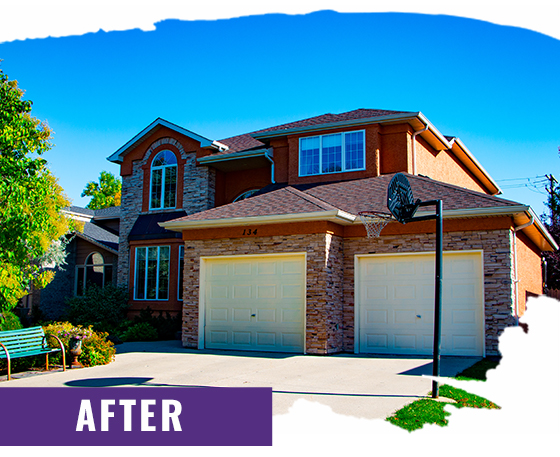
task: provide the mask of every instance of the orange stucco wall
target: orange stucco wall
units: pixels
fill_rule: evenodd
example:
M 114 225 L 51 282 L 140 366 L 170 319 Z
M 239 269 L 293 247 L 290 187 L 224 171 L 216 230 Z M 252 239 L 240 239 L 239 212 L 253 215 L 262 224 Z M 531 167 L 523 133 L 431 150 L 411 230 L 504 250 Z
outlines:
M 468 169 L 462 164 L 459 161 L 452 152 L 447 150 L 437 151 L 428 145 L 422 138 L 416 137 L 416 173 L 427 176 L 434 180 L 441 181 L 470 189 L 475 191 L 487 193 L 488 191 Z M 409 139 L 411 144 L 412 139 L 410 134 Z
M 309 221 L 305 222 L 298 222 L 248 225 L 198 229 L 183 230 L 183 240 L 235 238 L 263 236 L 281 236 L 303 234 L 329 233 L 346 238 L 355 237 L 366 237 L 365 227 L 361 224 L 344 226 L 328 221 Z M 510 217 L 496 217 L 494 218 L 466 219 L 453 219 L 445 220 L 443 227 L 445 232 L 493 230 L 508 229 L 513 225 Z M 397 222 L 391 223 L 383 229 L 382 235 L 397 235 L 427 233 L 433 233 L 435 229 L 435 221 L 425 221 L 406 224 L 401 224 Z
M 250 190 L 262 188 L 271 183 L 271 175 L 270 166 L 261 168 L 226 172 L 217 171 L 216 176 L 216 183 L 215 206 L 220 206 L 231 202 L 237 197 L 243 193 Z
M 532 294 L 539 295 L 543 293 L 542 286 L 542 270 L 541 257 L 538 249 L 529 239 L 525 234 L 517 232 L 517 249 L 518 279 L 519 279 L 518 288 L 518 307 L 520 317 L 526 311 L 526 302 L 527 296 Z

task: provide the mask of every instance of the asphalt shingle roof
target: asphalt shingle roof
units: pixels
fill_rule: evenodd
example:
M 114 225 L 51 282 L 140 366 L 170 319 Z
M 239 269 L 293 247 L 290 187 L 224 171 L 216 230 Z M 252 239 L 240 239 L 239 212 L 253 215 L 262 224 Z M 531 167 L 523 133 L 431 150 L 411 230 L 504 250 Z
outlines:
M 369 109 L 358 109 L 353 111 L 337 114 L 329 113 L 293 122 L 283 124 L 220 140 L 219 142 L 228 146 L 229 150 L 214 154 L 212 155 L 226 154 L 266 146 L 262 142 L 252 137 L 253 134 L 264 133 L 301 128 L 325 124 L 371 118 L 395 114 L 405 114 L 410 112 Z
M 114 250 L 114 251 L 118 251 L 119 237 L 116 235 L 94 224 L 89 222 L 85 222 L 83 231 L 81 235 L 86 238 L 101 244 L 110 248 Z
M 195 221 L 291 214 L 334 210 L 338 209 L 356 215 L 359 211 L 371 210 L 388 212 L 386 204 L 388 186 L 393 174 L 371 178 L 348 181 L 302 185 L 270 185 L 249 198 L 178 219 L 184 221 Z M 405 174 L 409 180 L 415 198 L 424 201 L 442 198 L 444 210 L 457 209 L 503 207 L 520 205 L 519 203 L 441 182 L 435 181 L 429 178 Z

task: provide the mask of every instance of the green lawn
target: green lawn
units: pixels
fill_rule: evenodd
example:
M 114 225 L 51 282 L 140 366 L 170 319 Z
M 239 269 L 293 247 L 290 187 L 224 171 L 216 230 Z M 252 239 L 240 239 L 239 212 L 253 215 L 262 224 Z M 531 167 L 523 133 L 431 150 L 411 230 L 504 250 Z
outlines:
M 422 428 L 424 424 L 429 423 L 445 426 L 449 421 L 445 418 L 451 414 L 443 410 L 445 406 L 451 404 L 458 408 L 468 407 L 477 408 L 499 409 L 501 407 L 486 399 L 469 393 L 463 390 L 447 385 L 441 385 L 439 388 L 439 396 L 455 400 L 455 403 L 435 400 L 429 398 L 418 400 L 400 409 L 386 420 L 398 426 L 410 431 L 416 430 Z M 482 381 L 486 380 L 486 372 L 490 369 L 495 368 L 499 362 L 483 359 L 471 367 L 458 374 L 454 379 L 465 380 L 477 380 Z

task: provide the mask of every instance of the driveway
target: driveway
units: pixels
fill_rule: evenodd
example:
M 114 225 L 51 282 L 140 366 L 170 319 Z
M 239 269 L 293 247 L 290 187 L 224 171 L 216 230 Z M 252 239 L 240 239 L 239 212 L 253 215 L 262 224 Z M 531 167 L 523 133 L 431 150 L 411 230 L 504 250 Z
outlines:
M 243 352 L 231 351 L 192 350 L 183 348 L 179 340 L 147 343 L 127 343 L 117 346 L 116 360 L 109 365 L 29 375 L 14 374 L 11 382 L 0 382 L 0 387 L 50 387 L 73 386 L 85 387 L 136 386 L 159 386 L 271 387 L 273 391 L 273 411 L 275 415 L 287 413 L 294 401 L 300 398 L 328 405 L 335 413 L 362 418 L 384 418 L 408 403 L 426 396 L 431 388 L 431 380 L 423 375 L 431 376 L 432 370 L 431 358 L 370 356 L 347 354 L 324 356 Z M 452 376 L 481 359 L 461 357 L 441 357 L 441 376 Z

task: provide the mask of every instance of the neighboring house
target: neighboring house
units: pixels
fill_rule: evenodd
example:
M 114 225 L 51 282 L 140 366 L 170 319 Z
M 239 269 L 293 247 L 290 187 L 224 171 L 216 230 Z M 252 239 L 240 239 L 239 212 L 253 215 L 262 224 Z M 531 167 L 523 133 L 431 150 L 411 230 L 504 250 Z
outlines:
M 108 160 L 120 164 L 123 182 L 119 250 L 118 282 L 129 286 L 132 314 L 147 306 L 157 310 L 183 314 L 182 340 L 185 347 L 328 354 L 344 351 L 363 353 L 432 354 L 435 222 L 390 223 L 375 240 L 368 237 L 356 213 L 365 210 L 387 211 L 386 194 L 390 178 L 399 171 L 407 175 L 416 199 L 443 199 L 444 217 L 444 277 L 442 353 L 453 355 L 497 355 L 499 334 L 525 311 L 526 296 L 542 293 L 541 252 L 558 248 L 530 207 L 496 197 L 501 189 L 458 138 L 443 136 L 421 113 L 362 109 L 340 114 L 327 114 L 218 141 L 210 140 L 159 118 L 112 155 Z
M 68 235 L 73 238 L 66 248 L 67 253 L 66 262 L 61 271 L 57 270 L 54 280 L 43 289 L 33 291 L 20 302 L 20 315 L 29 316 L 32 312 L 33 307 L 38 307 L 45 318 L 50 319 L 59 319 L 64 311 L 65 299 L 77 296 L 82 296 L 86 284 L 95 284 L 102 287 L 107 284 L 117 284 L 117 279 L 119 228 L 120 208 L 116 207 L 97 210 L 93 210 L 72 206 L 62 211 L 68 216 L 83 223 L 83 231 Z

